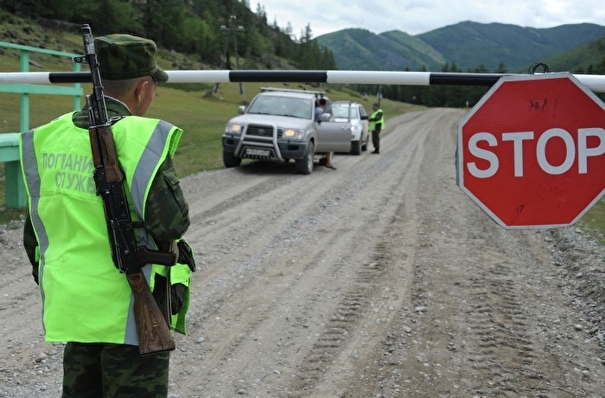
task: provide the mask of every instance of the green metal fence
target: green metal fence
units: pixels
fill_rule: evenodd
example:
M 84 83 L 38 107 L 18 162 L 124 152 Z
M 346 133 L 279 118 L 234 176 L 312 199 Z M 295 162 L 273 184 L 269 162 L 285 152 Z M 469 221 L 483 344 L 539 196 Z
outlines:
M 5 176 L 6 208 L 23 208 L 26 203 L 25 189 L 20 170 L 18 147 L 18 133 L 12 132 L 0 133 L 0 161 L 5 163 Z M 30 102 L 30 94 L 48 94 L 73 96 L 73 109 L 77 111 L 80 107 L 83 90 L 80 83 L 76 83 L 72 86 L 65 86 L 30 84 L 0 84 L 0 93 L 15 93 L 20 94 L 20 132 L 27 131 L 29 127 Z M 20 52 L 20 72 L 29 72 L 30 53 L 39 53 L 70 58 L 81 55 L 9 43 L 0 41 L 0 47 L 17 50 Z M 79 63 L 73 63 L 73 71 L 77 72 L 81 70 Z

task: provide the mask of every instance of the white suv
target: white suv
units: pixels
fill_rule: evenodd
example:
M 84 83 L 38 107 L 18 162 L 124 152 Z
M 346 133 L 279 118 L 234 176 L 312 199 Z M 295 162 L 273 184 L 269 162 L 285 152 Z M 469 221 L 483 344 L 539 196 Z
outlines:
M 347 123 L 350 125 L 351 137 L 351 142 L 350 153 L 354 155 L 360 155 L 362 151 L 367 151 L 367 147 L 370 139 L 368 116 L 363 106 L 359 103 L 348 101 L 337 101 L 332 103 L 326 112 L 331 114 L 330 121 L 343 123 Z

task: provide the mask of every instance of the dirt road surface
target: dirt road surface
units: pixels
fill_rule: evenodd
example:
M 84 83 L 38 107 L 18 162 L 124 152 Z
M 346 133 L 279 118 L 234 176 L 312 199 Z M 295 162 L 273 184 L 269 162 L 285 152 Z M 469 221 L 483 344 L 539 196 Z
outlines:
M 194 274 L 192 302 L 188 320 L 189 336 L 176 335 L 177 347 L 171 362 L 170 397 L 433 397 L 605 397 L 605 279 L 602 248 L 590 242 L 578 226 L 552 230 L 503 230 L 457 188 L 454 162 L 457 125 L 465 114 L 462 110 L 434 109 L 424 112 L 410 112 L 388 120 L 380 155 L 334 156 L 335 171 L 318 165 L 310 176 L 296 175 L 293 163 L 282 165 L 254 163 L 237 168 L 200 173 L 182 180 L 191 209 L 192 225 L 186 236 L 197 253 L 198 271 Z M 22 224 L 16 222 L 0 229 L 0 256 L 3 269 L 0 279 L 0 397 L 60 397 L 62 344 L 43 343 L 39 298 L 20 239 Z

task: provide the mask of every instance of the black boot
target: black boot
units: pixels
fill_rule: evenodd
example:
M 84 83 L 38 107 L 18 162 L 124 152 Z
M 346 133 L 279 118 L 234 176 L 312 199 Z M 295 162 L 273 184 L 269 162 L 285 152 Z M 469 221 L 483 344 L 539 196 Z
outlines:
M 376 149 L 372 152 L 370 153 L 374 154 L 379 154 L 379 150 L 377 149 Z

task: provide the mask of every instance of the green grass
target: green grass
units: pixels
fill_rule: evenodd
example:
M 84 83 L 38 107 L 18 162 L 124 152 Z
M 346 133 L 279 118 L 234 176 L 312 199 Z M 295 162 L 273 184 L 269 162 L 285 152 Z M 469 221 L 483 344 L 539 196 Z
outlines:
M 185 176 L 208 170 L 223 168 L 221 135 L 227 121 L 237 114 L 237 107 L 243 102 L 237 83 L 221 84 L 217 94 L 212 96 L 207 95 L 213 84 L 169 84 L 159 89 L 147 116 L 161 118 L 182 128 L 184 133 L 174 160 L 179 176 Z M 24 36 L 19 38 L 19 42 L 44 43 L 48 49 L 78 53 L 83 45 L 81 35 L 44 31 L 30 21 L 11 16 L 0 18 L 0 31 L 11 31 Z M 52 95 L 30 95 L 30 128 L 46 123 L 55 117 L 73 109 L 73 101 L 71 97 Z M 0 93 L 0 132 L 18 132 L 20 128 L 20 95 Z M 605 201 L 601 199 L 582 219 L 578 225 L 604 244 L 603 232 L 605 228 Z M 71 71 L 73 66 L 69 59 L 54 56 L 31 54 L 30 71 Z M 332 101 L 350 99 L 362 103 L 369 113 L 375 98 L 364 96 L 345 87 L 326 86 L 314 87 L 302 85 L 308 89 L 326 91 Z M 4 164 L 0 162 L 0 224 L 23 217 L 24 211 L 5 209 Z M 192 69 L 204 67 L 183 55 L 161 50 L 160 55 L 164 57 L 159 60 L 161 67 L 170 70 L 175 59 L 179 64 L 192 65 Z M 387 117 L 423 108 L 409 104 L 382 99 L 381 106 Z M 0 71 L 19 71 L 19 51 L 6 49 L 0 55 Z M 299 88 L 298 84 L 287 85 L 280 83 L 244 83 L 246 100 L 250 101 L 262 86 Z M 84 93 L 90 93 L 90 85 L 84 85 Z M 0 10 L 0 17 L 6 14 Z M 23 28 L 33 26 L 33 30 Z
M 207 94 L 213 85 L 189 85 L 182 87 L 176 84 L 168 85 L 158 88 L 157 95 L 146 116 L 161 118 L 181 127 L 184 132 L 174 160 L 179 176 L 185 176 L 208 170 L 223 168 L 221 136 L 226 123 L 229 119 L 237 114 L 237 108 L 242 102 L 238 83 L 220 84 L 217 94 L 213 96 Z M 73 102 L 71 97 L 48 95 L 31 95 L 30 100 L 30 128 L 47 122 L 57 116 L 72 109 Z M 19 95 L 0 93 L 0 109 L 4 109 L 0 116 L 1 132 L 19 132 Z M 601 200 L 577 224 L 605 245 L 605 200 Z M 366 98 L 343 87 L 320 87 L 319 90 L 327 91 L 331 101 L 351 99 L 363 103 L 368 113 L 375 98 Z M 0 225 L 23 216 L 23 210 L 9 210 L 5 208 L 4 173 L 4 163 L 0 164 Z M 381 106 L 388 117 L 423 108 L 408 104 L 382 99 Z M 281 83 L 244 83 L 246 98 L 249 102 L 262 86 L 287 87 L 295 86 Z M 89 92 L 91 88 L 84 85 L 85 94 Z M 317 87 L 305 86 L 316 91 Z
M 605 199 L 600 199 L 582 218 L 578 224 L 582 230 L 586 231 L 590 236 L 602 245 L 605 245 Z
M 169 84 L 158 88 L 156 97 L 146 116 L 161 118 L 182 128 L 184 132 L 174 159 L 179 176 L 186 176 L 206 170 L 223 168 L 221 136 L 227 121 L 232 117 L 237 115 L 237 108 L 243 102 L 238 83 L 220 84 L 218 92 L 214 95 L 207 94 L 213 87 L 209 84 L 187 85 L 183 87 L 176 84 Z M 30 112 L 29 127 L 32 128 L 48 122 L 57 116 L 73 109 L 73 97 L 52 95 L 30 95 Z M 18 132 L 20 128 L 20 95 L 0 93 L 0 108 L 4 110 L 0 116 L 1 132 Z M 369 113 L 374 98 L 365 99 L 357 93 L 352 92 L 346 88 L 320 87 L 319 90 L 329 91 L 328 95 L 333 101 L 351 99 L 361 102 Z M 0 213 L 0 225 L 21 215 L 22 211 L 9 211 L 5 210 L 4 186 L 4 168 L 2 163 L 0 170 L 0 208 L 4 209 Z M 413 105 L 384 100 L 380 103 L 387 116 L 394 116 L 403 112 L 420 108 Z M 248 102 L 260 91 L 260 86 L 289 87 L 294 86 L 281 83 L 244 83 L 245 95 Z M 84 85 L 84 92 L 88 94 L 91 90 L 90 85 Z M 319 88 L 308 86 L 304 87 L 315 91 Z
M 185 176 L 207 170 L 223 168 L 221 138 L 225 125 L 229 119 L 237 114 L 237 106 L 243 103 L 238 83 L 220 84 L 218 92 L 214 95 L 207 95 L 214 85 L 206 83 L 190 84 L 171 84 L 158 88 L 156 97 L 146 116 L 161 118 L 182 128 L 184 132 L 174 160 L 179 176 Z M 9 31 L 18 36 L 16 42 L 37 46 L 42 44 L 47 49 L 75 53 L 79 53 L 84 49 L 81 35 L 43 29 L 33 21 L 20 18 L 0 10 L 0 31 Z M 43 124 L 62 114 L 73 110 L 73 97 L 54 95 L 30 95 L 29 127 L 32 128 Z M 352 99 L 364 103 L 367 111 L 371 111 L 371 104 L 375 98 L 363 98 L 360 94 L 343 87 L 326 86 L 316 87 L 294 84 L 243 83 L 247 103 L 258 93 L 261 86 L 289 87 L 296 88 L 303 86 L 309 89 L 327 91 L 332 100 Z M 20 95 L 0 93 L 0 133 L 18 132 L 20 128 Z M 29 71 L 70 71 L 74 69 L 70 58 L 31 53 Z M 191 69 L 202 69 L 206 67 L 187 55 L 160 49 L 158 63 L 166 70 L 174 69 L 174 63 Z M 0 225 L 20 216 L 22 211 L 9 211 L 5 209 L 4 165 L 0 162 Z M 0 71 L 19 71 L 19 51 L 5 48 L 0 53 Z M 383 100 L 381 105 L 388 117 L 416 108 L 412 105 Z M 91 93 L 90 84 L 84 84 L 84 93 Z

